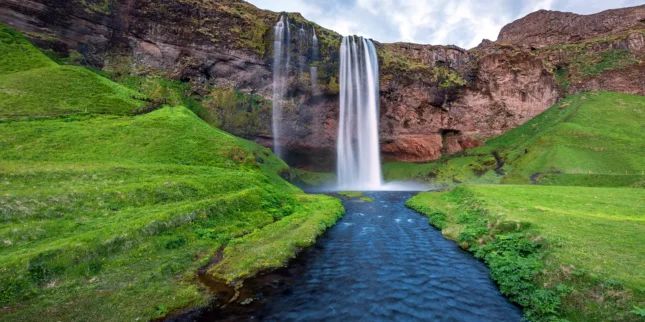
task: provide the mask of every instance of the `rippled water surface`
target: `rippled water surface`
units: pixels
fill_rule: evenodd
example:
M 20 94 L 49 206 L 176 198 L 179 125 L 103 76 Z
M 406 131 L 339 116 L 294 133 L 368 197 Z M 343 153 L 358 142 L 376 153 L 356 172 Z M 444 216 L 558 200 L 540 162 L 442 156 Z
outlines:
M 347 212 L 343 219 L 318 241 L 318 248 L 314 254 L 305 254 L 306 271 L 294 281 L 290 290 L 266 304 L 261 315 L 265 320 L 286 321 L 339 320 L 372 321 L 378 320 L 491 321 L 520 321 L 521 311 L 500 294 L 495 284 L 489 279 L 487 267 L 456 246 L 454 242 L 445 239 L 439 231 L 429 225 L 427 218 L 405 207 L 404 202 L 415 194 L 407 192 L 375 192 L 367 194 L 374 198 L 374 202 L 351 200 L 344 202 Z
M 428 224 L 427 218 L 405 207 L 404 202 L 415 194 L 410 192 L 368 192 L 375 202 L 363 202 L 359 200 L 344 200 L 347 213 L 339 222 L 320 238 L 315 246 L 303 252 L 291 267 L 279 274 L 288 276 L 288 282 L 276 283 L 273 276 L 265 277 L 264 285 L 272 284 L 270 293 L 257 293 L 256 298 L 264 297 L 262 304 L 241 315 L 230 316 L 224 320 L 309 321 L 521 321 L 521 311 L 500 294 L 496 286 L 489 278 L 486 266 L 442 236 L 440 232 Z

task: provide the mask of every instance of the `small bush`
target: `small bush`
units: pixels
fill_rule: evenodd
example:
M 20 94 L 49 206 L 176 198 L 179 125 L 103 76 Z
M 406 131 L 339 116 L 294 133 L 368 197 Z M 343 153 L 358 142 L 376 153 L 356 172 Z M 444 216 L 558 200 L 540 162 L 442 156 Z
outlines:
M 165 245 L 164 246 L 165 249 L 176 249 L 181 247 L 185 245 L 186 243 L 186 239 L 182 236 L 175 236 L 177 237 L 173 237 L 166 241 Z

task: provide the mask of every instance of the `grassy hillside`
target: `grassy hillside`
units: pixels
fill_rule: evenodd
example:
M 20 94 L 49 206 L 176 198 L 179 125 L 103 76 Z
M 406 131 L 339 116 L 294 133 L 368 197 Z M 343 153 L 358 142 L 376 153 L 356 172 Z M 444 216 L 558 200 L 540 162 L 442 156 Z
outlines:
M 195 274 L 199 268 L 217 264 L 209 262 L 220 249 L 223 253 L 222 264 L 217 266 L 217 276 L 230 281 L 250 276 L 261 270 L 282 265 L 301 247 L 309 245 L 344 212 L 338 199 L 324 196 L 309 196 L 281 178 L 289 175 L 287 165 L 265 148 L 211 127 L 184 106 L 167 106 L 144 115 L 133 116 L 134 110 L 146 103 L 147 96 L 114 83 L 81 67 L 61 66 L 47 59 L 10 29 L 2 27 L 0 52 L 5 53 L 0 78 L 0 305 L 0 321 L 38 321 L 44 316 L 56 321 L 126 321 L 154 319 L 178 310 L 207 304 L 212 296 L 197 281 Z M 240 252 L 228 249 L 227 245 L 242 249 L 261 250 Z M 22 50 L 29 53 L 26 58 L 20 58 Z
M 415 179 L 446 184 L 465 182 L 478 183 L 536 183 L 566 185 L 588 185 L 629 186 L 645 181 L 645 159 L 643 153 L 645 144 L 645 97 L 609 92 L 591 92 L 571 96 L 563 100 L 527 123 L 499 137 L 490 140 L 483 146 L 427 164 L 414 165 L 386 164 L 384 170 L 387 179 Z M 493 153 L 497 153 L 503 165 L 501 169 Z
M 451 192 L 435 193 L 423 193 L 409 200 L 407 205 L 427 215 L 432 223 L 443 230 L 444 235 L 457 241 L 487 263 L 491 270 L 491 276 L 500 286 L 500 290 L 512 300 L 525 307 L 528 318 L 539 321 L 550 321 L 556 318 L 564 318 L 571 321 L 640 321 L 645 307 L 645 277 L 643 267 L 645 252 L 642 246 L 645 240 L 645 190 L 624 188 L 558 187 L 532 186 L 475 186 L 458 188 Z
M 0 24 L 0 120 L 33 117 L 55 116 L 81 112 L 124 115 L 132 114 L 137 108 L 146 104 L 144 95 L 112 82 L 82 67 L 74 66 L 60 66 L 42 53 L 30 43 L 19 33 L 12 29 Z
M 54 67 L 58 65 L 52 61 L 28 41 L 17 31 L 0 23 L 0 75 L 2 75 L 39 68 Z

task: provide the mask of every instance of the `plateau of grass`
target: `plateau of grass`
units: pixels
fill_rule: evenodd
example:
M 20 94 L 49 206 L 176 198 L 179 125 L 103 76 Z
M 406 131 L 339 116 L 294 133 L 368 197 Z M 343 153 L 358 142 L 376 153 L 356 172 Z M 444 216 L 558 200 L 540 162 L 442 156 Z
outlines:
M 45 318 L 55 321 L 132 321 L 157 319 L 179 310 L 207 305 L 212 297 L 195 278 L 195 271 L 207 266 L 218 251 L 224 249 L 222 276 L 236 281 L 262 270 L 282 265 L 302 247 L 307 246 L 343 213 L 342 204 L 332 197 L 304 195 L 300 189 L 283 180 L 289 173 L 289 167 L 265 148 L 212 127 L 187 108 L 180 106 L 165 106 L 143 115 L 131 115 L 149 97 L 115 83 L 82 67 L 41 64 L 45 60 L 21 59 L 15 52 L 10 67 L 0 74 L 0 127 L 0 309 L 0 321 L 37 321 Z M 0 53 L 15 51 L 15 43 L 8 43 L 2 38 Z M 239 254 L 227 247 L 244 247 L 246 254 Z M 34 48 L 28 42 L 18 41 L 19 46 Z M 263 254 L 273 254 L 270 261 Z
M 641 122 L 645 115 L 645 98 L 641 96 L 608 92 L 590 92 L 570 96 L 528 122 L 499 137 L 489 140 L 486 145 L 465 151 L 458 155 L 445 157 L 429 164 L 384 165 L 385 177 L 389 180 L 414 179 L 445 184 L 466 183 L 502 183 L 517 184 L 534 183 L 568 185 L 578 185 L 631 186 L 640 174 L 645 179 L 645 159 L 641 151 L 645 151 L 645 123 Z M 493 153 L 497 153 L 502 165 L 501 169 Z M 581 177 L 582 174 L 594 176 Z
M 634 307 L 645 307 L 645 271 L 643 267 L 645 252 L 641 246 L 645 241 L 645 193 L 642 189 L 617 188 L 532 186 L 473 186 L 459 188 L 451 192 L 435 193 L 422 193 L 408 201 L 407 205 L 429 216 L 431 223 L 442 229 L 445 236 L 459 241 L 461 246 L 474 252 L 491 267 L 491 275 L 498 283 L 502 292 L 525 307 L 531 319 L 540 321 L 561 318 L 573 321 L 638 321 L 639 317 L 632 312 Z

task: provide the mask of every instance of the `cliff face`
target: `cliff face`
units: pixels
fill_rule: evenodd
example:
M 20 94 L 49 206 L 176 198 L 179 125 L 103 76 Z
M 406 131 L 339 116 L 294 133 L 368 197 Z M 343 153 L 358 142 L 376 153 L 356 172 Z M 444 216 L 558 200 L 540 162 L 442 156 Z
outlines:
M 601 89 L 640 94 L 645 94 L 644 51 L 645 5 L 584 16 L 567 13 L 539 11 L 504 27 L 497 42 L 484 41 L 478 48 L 467 50 L 452 46 L 434 46 L 399 43 L 391 44 L 376 43 L 381 71 L 380 134 L 383 158 L 390 161 L 427 161 L 479 145 L 487 138 L 501 134 L 523 123 L 543 111 L 567 93 Z M 224 123 L 219 125 L 230 132 L 268 146 L 272 145 L 270 100 L 272 95 L 273 26 L 280 18 L 280 14 L 261 10 L 243 1 L 143 0 L 0 0 L 0 21 L 24 32 L 38 45 L 63 54 L 80 53 L 87 64 L 117 73 L 160 76 L 190 82 L 192 91 L 208 98 L 204 106 Z M 290 76 L 284 104 L 283 136 L 281 140 L 287 151 L 286 160 L 293 165 L 316 169 L 330 169 L 335 157 L 338 110 L 338 78 L 340 35 L 320 27 L 296 14 L 288 14 L 292 34 Z M 318 66 L 319 93 L 312 95 L 309 66 Z M 237 98 L 247 95 L 254 106 L 257 97 L 265 97 L 261 107 L 253 110 Z M 314 27 L 320 42 L 320 56 L 313 55 L 311 39 Z
M 645 29 L 645 5 L 636 7 L 608 10 L 596 14 L 586 15 L 543 10 L 537 11 L 503 27 L 498 37 L 498 42 L 509 43 L 526 47 L 538 48 L 561 44 L 576 43 L 596 38 L 611 36 L 621 32 L 638 29 Z

